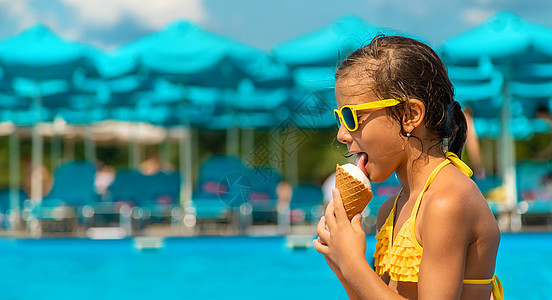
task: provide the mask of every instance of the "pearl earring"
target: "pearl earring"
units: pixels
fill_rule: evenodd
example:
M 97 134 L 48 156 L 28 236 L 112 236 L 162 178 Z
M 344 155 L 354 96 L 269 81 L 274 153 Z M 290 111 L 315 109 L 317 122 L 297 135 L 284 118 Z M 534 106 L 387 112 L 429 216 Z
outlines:
M 409 132 L 407 132 L 406 136 L 409 137 L 411 136 L 411 133 Z

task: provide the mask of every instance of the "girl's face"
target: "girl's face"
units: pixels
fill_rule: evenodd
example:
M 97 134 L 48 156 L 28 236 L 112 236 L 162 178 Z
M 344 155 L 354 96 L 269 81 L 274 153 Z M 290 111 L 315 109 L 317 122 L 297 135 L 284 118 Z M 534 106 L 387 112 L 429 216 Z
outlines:
M 375 108 L 356 111 L 359 125 L 357 131 L 349 132 L 343 124 L 340 127 L 337 135 L 337 139 L 348 146 L 349 153 L 353 154 L 357 154 L 357 165 L 368 177 L 371 181 L 380 182 L 388 178 L 399 166 L 406 144 L 406 139 L 400 133 L 401 127 L 395 119 L 388 115 L 385 108 Z M 364 84 L 357 82 L 353 79 L 345 78 L 336 80 L 335 93 L 338 109 L 345 105 L 356 105 L 381 100 L 374 95 L 369 90 L 370 83 Z

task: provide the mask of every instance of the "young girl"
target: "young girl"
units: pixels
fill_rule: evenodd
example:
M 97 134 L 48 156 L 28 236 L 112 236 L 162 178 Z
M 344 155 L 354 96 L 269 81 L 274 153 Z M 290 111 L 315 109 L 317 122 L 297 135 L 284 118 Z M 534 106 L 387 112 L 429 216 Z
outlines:
M 335 114 L 341 124 L 336 138 L 348 146 L 350 154 L 357 154 L 357 165 L 373 182 L 381 182 L 396 172 L 403 189 L 387 200 L 378 211 L 374 271 L 365 258 L 366 237 L 361 227 L 361 214 L 357 215 L 349 223 L 337 188 L 333 190 L 333 198 L 318 225 L 318 239 L 314 240 L 315 249 L 322 254 L 343 285 L 351 299 L 489 299 L 492 291 L 495 299 L 502 299 L 501 287 L 494 273 L 500 234 L 497 224 L 483 196 L 470 178 L 472 172 L 459 158 L 466 139 L 467 124 L 459 103 L 453 99 L 453 88 L 444 65 L 435 52 L 425 44 L 409 38 L 397 36 L 378 36 L 368 45 L 356 51 L 346 58 L 336 73 L 335 93 L 338 107 Z

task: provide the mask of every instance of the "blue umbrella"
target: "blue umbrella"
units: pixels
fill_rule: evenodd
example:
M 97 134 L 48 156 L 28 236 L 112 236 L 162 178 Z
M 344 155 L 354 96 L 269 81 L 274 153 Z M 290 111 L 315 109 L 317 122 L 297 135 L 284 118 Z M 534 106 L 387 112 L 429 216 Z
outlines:
M 306 66 L 337 66 L 338 62 L 360 47 L 369 43 L 373 38 L 379 34 L 392 32 L 389 30 L 385 30 L 369 23 L 356 16 L 350 15 L 339 18 L 336 20 L 324 27 L 304 35 L 276 45 L 272 50 L 272 54 L 275 58 L 291 67 Z
M 489 57 L 495 65 L 512 64 L 508 67 L 521 68 L 528 62 L 551 62 L 552 50 L 550 50 L 550 42 L 552 42 L 552 28 L 528 21 L 509 11 L 500 11 L 479 25 L 463 33 L 444 40 L 440 46 L 441 55 L 446 62 L 458 64 L 475 61 L 483 57 Z M 512 71 L 508 76 L 516 76 L 516 72 Z
M 248 128 L 252 129 L 259 128 L 274 128 L 282 121 L 285 116 L 289 114 L 286 105 L 291 97 L 291 90 L 293 83 L 290 71 L 285 65 L 274 63 L 270 63 L 247 78 L 240 81 L 237 89 L 229 90 L 224 93 L 220 108 L 227 120 L 227 127 L 237 126 L 241 128 Z
M 120 51 L 136 57 L 144 69 L 153 74 L 159 74 L 168 79 L 188 85 L 194 85 L 214 87 L 235 87 L 248 73 L 252 73 L 267 62 L 267 55 L 259 49 L 247 45 L 203 30 L 197 25 L 183 21 L 178 21 L 171 24 L 162 30 L 127 44 L 120 48 Z
M 93 78 L 112 79 L 127 76 L 132 74 L 136 74 L 139 70 L 139 65 L 137 59 L 134 55 L 130 55 L 126 51 L 122 51 L 118 48 L 111 51 L 107 51 L 88 45 L 87 50 L 87 59 L 92 62 L 96 69 L 88 69 L 86 75 Z
M 535 132 L 540 132 L 548 130 L 548 126 L 541 121 L 534 119 L 534 112 L 539 103 L 548 102 L 549 94 L 546 82 L 552 82 L 552 57 L 547 43 L 552 40 L 552 29 L 541 25 L 529 22 L 510 12 L 503 11 L 496 14 L 481 24 L 463 33 L 445 40 L 440 48 L 443 59 L 450 69 L 454 70 L 460 68 L 473 69 L 454 79 L 455 71 L 449 73 L 458 91 L 462 91 L 464 84 L 464 90 L 475 89 L 479 83 L 476 77 L 470 81 L 465 75 L 471 73 L 481 73 L 483 77 L 493 69 L 499 70 L 504 78 L 504 87 L 500 96 L 495 96 L 494 99 L 502 99 L 500 107 L 492 106 L 484 106 L 480 111 L 485 112 L 500 111 L 499 118 L 474 120 L 475 125 L 499 133 L 502 153 L 500 157 L 505 185 L 508 190 L 508 209 L 513 209 L 516 203 L 515 167 L 514 147 L 513 138 L 528 138 Z M 512 223 L 515 228 L 519 222 L 519 218 L 513 218 Z M 497 90 L 490 87 L 485 91 L 479 91 L 479 94 Z M 482 112 L 474 111 L 474 114 Z
M 465 32 L 450 38 L 444 40 L 441 45 L 441 50 L 443 58 L 451 61 L 472 60 L 477 59 L 482 56 L 487 56 L 497 59 L 509 57 L 524 52 L 531 44 L 531 37 L 528 33 L 529 25 L 518 16 L 508 11 L 501 11 L 485 21 L 481 24 Z
M 501 109 L 503 101 L 504 76 L 491 65 L 490 67 L 461 67 L 449 65 L 448 69 L 449 75 L 453 83 L 455 90 L 455 99 L 460 102 L 463 108 L 470 108 L 472 112 L 476 131 L 479 137 L 484 137 L 497 138 L 500 134 L 500 125 Z
M 335 106 L 335 100 L 333 94 L 333 88 L 335 84 L 334 75 L 340 61 L 359 48 L 367 44 L 375 37 L 380 34 L 399 34 L 396 32 L 373 25 L 358 17 L 349 15 L 338 19 L 324 27 L 304 35 L 276 45 L 272 50 L 272 54 L 276 61 L 286 64 L 292 71 L 294 86 L 292 100 L 288 103 L 293 116 L 293 122 L 299 126 L 309 128 L 327 128 L 335 124 L 332 110 Z
M 89 122 L 95 122 L 110 118 L 121 121 L 130 121 L 139 122 L 136 112 L 136 107 L 146 96 L 153 88 L 153 78 L 137 71 L 138 67 L 137 61 L 133 57 L 127 56 L 116 51 L 111 53 L 104 53 L 92 48 L 88 56 L 95 61 L 98 73 L 82 73 L 73 80 L 75 87 L 78 92 L 82 94 L 81 98 L 86 99 L 95 104 L 87 109 L 91 114 Z M 129 165 L 134 166 L 140 158 L 136 156 L 138 152 L 137 143 L 131 142 L 130 147 L 131 149 L 129 159 Z M 83 110 L 67 113 L 62 116 L 70 118 L 74 121 L 78 121 L 75 117 L 79 117 Z M 92 112 L 96 112 L 96 116 L 92 115 Z
M 291 69 L 294 86 L 290 92 L 291 96 L 286 108 L 290 111 L 290 116 L 284 124 L 291 127 L 286 131 L 296 133 L 293 128 L 304 128 L 308 129 L 327 128 L 335 124 L 332 110 L 336 106 L 332 88 L 335 84 L 334 75 L 339 62 L 360 47 L 369 43 L 373 38 L 379 34 L 392 32 L 375 26 L 355 16 L 345 16 L 317 30 L 276 45 L 271 53 L 275 60 L 286 65 Z M 295 181 L 297 177 L 296 173 L 297 167 L 297 151 L 292 151 L 286 160 L 287 170 L 292 170 L 289 174 L 290 180 Z
M 68 86 L 64 85 L 57 80 L 64 80 L 68 82 L 74 75 L 77 68 L 93 68 L 92 64 L 87 61 L 83 44 L 67 41 L 59 37 L 45 26 L 41 25 L 36 25 L 17 35 L 0 40 L 0 64 L 6 77 L 11 80 L 16 92 L 22 92 L 24 97 L 31 97 L 33 101 L 32 108 L 35 115 L 33 122 L 39 122 L 43 105 L 42 98 L 52 95 L 67 92 Z M 33 132 L 33 168 L 35 169 L 42 165 L 42 142 L 35 126 Z M 41 193 L 40 178 L 33 177 L 31 199 L 38 200 Z M 28 83 L 17 83 L 26 78 Z
M 501 70 L 505 78 L 506 92 L 505 97 L 510 113 L 506 118 L 527 118 L 525 122 L 515 122 L 520 125 L 509 127 L 515 132 L 514 137 L 519 138 L 529 138 L 533 133 L 548 130 L 548 126 L 541 120 L 535 120 L 535 109 L 540 106 L 548 106 L 548 100 L 552 95 L 549 87 L 552 82 L 552 53 L 549 46 L 552 39 L 552 28 L 527 21 L 509 11 L 501 11 L 479 25 L 463 33 L 445 40 L 440 48 L 443 57 L 449 68 L 456 70 L 461 66 L 475 64 L 480 69 L 489 69 L 494 64 Z M 450 74 L 453 79 L 458 71 Z M 487 73 L 480 70 L 480 74 Z M 478 72 L 471 72 L 472 76 Z
M 290 90 L 288 87 L 272 88 L 258 88 L 252 87 L 239 89 L 228 93 L 225 99 L 227 103 L 226 107 L 228 111 L 232 111 L 235 116 L 235 124 L 242 128 L 272 128 L 282 121 L 284 116 L 288 115 L 288 111 L 284 106 L 290 98 Z M 232 126 L 233 124 L 227 124 Z
M 201 30 L 197 25 L 183 21 L 179 21 L 170 25 L 165 29 L 123 46 L 120 50 L 135 56 L 139 60 L 141 68 L 150 75 L 160 76 L 182 87 L 185 92 L 180 105 L 187 108 L 197 104 L 193 98 L 201 100 L 193 95 L 199 91 L 194 91 L 194 87 L 206 87 L 219 89 L 222 91 L 216 93 L 224 94 L 226 89 L 236 88 L 243 79 L 257 74 L 269 61 L 268 55 L 260 50 L 236 41 Z M 190 148 L 182 153 L 182 162 L 188 162 L 182 167 L 186 169 L 186 176 L 181 176 L 187 180 L 186 187 L 182 189 L 184 199 L 188 199 L 191 194 L 191 168 L 191 159 L 184 159 L 184 156 L 189 157 Z M 183 119 L 184 123 L 188 128 L 193 114 L 188 114 L 189 119 Z M 216 107 L 218 103 L 209 102 L 206 106 Z M 210 116 L 204 115 L 205 120 Z M 223 99 L 218 97 L 217 102 Z
M 487 76 L 496 65 L 505 79 L 505 104 L 509 109 L 509 114 L 503 117 L 516 119 L 516 122 L 505 122 L 518 125 L 508 126 L 514 137 L 519 139 L 531 137 L 534 132 L 548 131 L 548 126 L 541 120 L 535 119 L 535 112 L 538 106 L 548 106 L 548 100 L 552 95 L 550 87 L 552 80 L 552 58 L 550 48 L 546 43 L 552 40 L 552 28 L 529 22 L 508 11 L 503 11 L 496 14 L 481 24 L 466 32 L 445 40 L 441 46 L 442 55 L 449 68 L 449 73 L 455 84 L 461 86 L 460 90 L 465 89 L 467 85 L 472 85 L 472 90 L 478 86 L 483 88 L 477 76 Z M 475 110 L 475 114 L 481 113 L 498 112 L 500 107 L 494 105 L 492 109 Z M 480 91 L 480 95 L 488 94 L 488 91 Z M 460 74 L 459 69 L 464 69 L 464 74 Z M 495 123 L 500 123 L 498 114 Z M 495 87 L 489 90 L 496 91 Z
M 10 209 L 18 219 L 20 215 L 20 202 L 25 199 L 21 199 L 19 173 L 20 169 L 19 136 L 16 127 L 14 126 L 14 128 L 10 135 L 9 142 L 9 172 L 10 176 L 9 181 L 10 188 L 9 199 L 9 205 Z M 11 86 L 3 77 L 0 80 L 0 122 L 9 122 L 14 123 L 14 114 L 18 114 L 14 111 L 24 109 L 29 105 L 17 97 L 13 96 Z
M 7 77 L 23 77 L 32 78 L 37 80 L 54 79 L 66 79 L 71 77 L 76 69 L 85 65 L 92 67 L 86 60 L 83 44 L 67 41 L 59 37 L 46 26 L 40 24 L 32 27 L 22 32 L 17 35 L 6 38 L 0 41 L 0 63 Z

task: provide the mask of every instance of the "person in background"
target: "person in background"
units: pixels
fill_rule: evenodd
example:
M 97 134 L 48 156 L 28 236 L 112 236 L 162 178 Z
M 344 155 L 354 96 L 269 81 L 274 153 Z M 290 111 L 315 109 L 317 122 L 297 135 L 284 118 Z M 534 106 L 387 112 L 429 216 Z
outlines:
M 485 170 L 482 163 L 482 155 L 478 136 L 474 125 L 473 118 L 473 112 L 470 107 L 463 110 L 467 123 L 467 133 L 465 147 L 466 145 L 466 151 L 469 157 L 471 164 L 471 166 L 474 171 L 474 176 L 480 179 L 484 179 L 486 175 Z
M 53 179 L 51 173 L 46 166 L 43 165 L 38 167 L 38 169 L 33 170 L 32 158 L 28 155 L 23 155 L 22 160 L 22 165 L 24 170 L 23 187 L 23 191 L 30 197 L 32 196 L 31 191 L 32 180 L 33 174 L 40 174 L 41 182 L 41 187 L 42 193 L 38 197 L 42 198 L 48 195 L 53 185 Z
M 95 184 L 96 192 L 101 196 L 105 195 L 109 187 L 114 180 L 116 173 L 115 169 L 111 166 L 104 163 L 98 160 L 97 165 L 97 170 L 95 178 Z
M 140 164 L 139 168 L 140 172 L 146 175 L 152 175 L 156 174 L 161 171 L 174 170 L 174 166 L 168 162 L 162 161 L 160 157 L 158 152 L 154 150 L 150 150 L 147 154 L 147 158 Z

